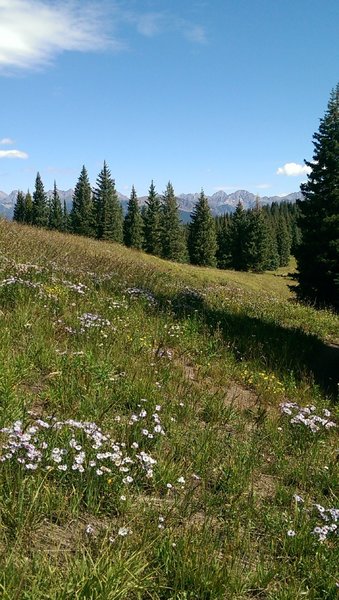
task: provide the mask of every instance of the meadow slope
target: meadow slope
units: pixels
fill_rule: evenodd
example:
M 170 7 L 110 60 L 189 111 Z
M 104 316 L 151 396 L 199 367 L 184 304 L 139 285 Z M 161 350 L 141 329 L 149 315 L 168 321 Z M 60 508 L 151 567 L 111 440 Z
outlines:
M 338 415 L 338 371 L 339 317 L 328 311 L 319 311 L 297 304 L 289 287 L 294 285 L 287 269 L 257 275 L 174 264 L 116 245 L 0 221 L 0 596 L 6 600 L 121 600 L 218 600 L 258 598 L 284 600 L 337 598 L 339 589 Z

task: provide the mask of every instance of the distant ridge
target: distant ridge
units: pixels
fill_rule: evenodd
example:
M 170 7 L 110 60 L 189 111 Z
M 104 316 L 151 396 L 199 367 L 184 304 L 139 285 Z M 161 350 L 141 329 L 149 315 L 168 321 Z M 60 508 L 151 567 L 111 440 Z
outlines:
M 239 201 L 241 201 L 245 209 L 254 208 L 258 197 L 261 205 L 284 201 L 293 202 L 302 197 L 301 192 L 296 192 L 283 196 L 268 196 L 260 197 L 246 190 L 238 190 L 229 194 L 221 190 L 216 192 L 212 196 L 207 196 L 212 213 L 215 216 L 226 214 L 234 211 Z M 177 195 L 181 218 L 185 222 L 190 221 L 190 215 L 199 197 L 199 193 L 189 193 Z M 13 216 L 13 210 L 16 200 L 18 190 L 13 190 L 9 195 L 0 190 L 0 215 L 4 216 L 10 220 Z M 72 205 L 73 188 L 65 191 L 58 190 L 62 204 L 65 200 L 69 210 Z M 118 192 L 118 196 L 125 212 L 128 202 L 128 197 Z M 140 205 L 144 205 L 148 196 L 143 196 L 139 198 Z M 47 193 L 48 197 L 52 197 L 53 191 L 49 190 Z

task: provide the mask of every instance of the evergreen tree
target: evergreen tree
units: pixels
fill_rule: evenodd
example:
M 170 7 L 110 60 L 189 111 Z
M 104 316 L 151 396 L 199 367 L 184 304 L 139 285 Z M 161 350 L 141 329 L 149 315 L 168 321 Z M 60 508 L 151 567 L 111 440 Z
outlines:
M 14 207 L 13 220 L 17 222 L 24 223 L 26 222 L 26 216 L 25 197 L 22 191 L 18 191 L 15 205 Z
M 63 214 L 60 197 L 59 196 L 55 180 L 54 183 L 53 194 L 50 205 L 49 220 L 49 229 L 55 229 L 61 231 L 63 230 Z
M 28 190 L 25 196 L 25 223 L 30 224 L 32 224 L 33 214 L 33 200 L 29 190 Z
M 32 211 L 32 224 L 39 227 L 48 227 L 48 205 L 47 196 L 44 190 L 43 182 L 40 175 L 38 171 L 36 178 L 35 185 L 35 190 L 33 194 Z
M 96 183 L 96 187 L 94 190 L 94 204 L 97 226 L 97 235 L 98 239 L 108 240 L 120 243 L 123 243 L 123 214 L 122 209 L 115 187 L 115 182 L 105 161 L 103 167 L 99 174 Z
M 217 247 L 217 251 L 216 255 L 217 259 L 217 264 L 218 268 L 222 269 L 226 269 L 231 268 L 232 264 L 231 243 L 231 220 L 230 215 L 226 214 L 222 217 L 216 218 Z
M 256 208 L 248 212 L 247 219 L 247 234 L 245 242 L 246 256 L 245 260 L 247 269 L 257 272 L 263 272 L 268 266 L 269 254 L 271 250 L 270 245 L 270 233 L 266 219 L 257 199 Z
M 127 209 L 127 212 L 124 221 L 124 242 L 126 246 L 138 249 L 141 249 L 143 244 L 143 220 L 141 214 L 140 208 L 138 203 L 137 194 L 133 185 Z
M 62 231 L 67 232 L 71 231 L 71 221 L 70 216 L 67 209 L 66 201 L 65 198 L 63 203 L 62 220 Z
M 291 235 L 288 228 L 284 215 L 280 214 L 278 218 L 276 231 L 277 247 L 279 259 L 279 267 L 288 266 L 290 257 L 291 249 Z
M 146 252 L 151 254 L 161 256 L 161 205 L 160 200 L 155 188 L 153 181 L 152 180 L 149 190 L 148 197 L 146 201 L 146 209 L 144 212 L 144 245 Z
M 161 214 L 161 256 L 166 259 L 180 262 L 183 261 L 185 253 L 185 247 L 183 229 L 180 222 L 179 209 L 172 184 L 169 181 L 162 199 Z
M 248 215 L 241 204 L 240 200 L 232 217 L 231 226 L 231 245 L 232 267 L 237 270 L 246 271 L 249 269 L 248 246 L 249 220 Z
M 191 263 L 203 266 L 216 266 L 216 261 L 217 241 L 216 236 L 215 223 L 210 210 L 206 196 L 202 189 L 199 199 L 195 206 L 191 215 L 191 221 L 189 225 L 188 248 Z
M 83 166 L 77 183 L 74 191 L 72 208 L 70 216 L 71 222 L 71 229 L 73 233 L 85 236 L 94 236 L 95 230 L 94 213 L 91 188 L 86 168 Z
M 304 162 L 312 169 L 307 182 L 301 185 L 303 199 L 297 203 L 301 214 L 298 221 L 302 235 L 302 239 L 296 253 L 298 272 L 297 276 L 298 284 L 296 291 L 299 298 L 320 305 L 330 305 L 339 311 L 339 82 L 336 88 L 332 91 L 325 115 L 320 121 L 319 131 L 313 135 L 314 153 L 312 162 Z

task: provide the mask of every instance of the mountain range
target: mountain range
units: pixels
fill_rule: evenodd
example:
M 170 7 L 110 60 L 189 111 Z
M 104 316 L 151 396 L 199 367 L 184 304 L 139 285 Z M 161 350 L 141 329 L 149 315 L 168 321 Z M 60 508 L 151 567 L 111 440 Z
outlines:
M 245 190 L 239 190 L 229 194 L 221 190 L 210 196 L 207 196 L 212 215 L 217 216 L 233 212 L 240 200 L 246 210 L 255 206 L 258 196 Z M 177 196 L 181 219 L 185 223 L 189 222 L 192 211 L 199 197 L 200 193 L 190 193 L 188 194 L 181 194 Z M 17 190 L 13 190 L 10 194 L 0 191 L 0 215 L 10 219 L 13 217 L 13 210 L 17 196 Z M 259 201 L 261 205 L 285 201 L 294 202 L 301 197 L 301 192 L 295 192 L 284 196 L 269 196 L 259 197 Z M 73 188 L 65 191 L 59 189 L 58 191 L 62 204 L 64 200 L 69 211 L 72 205 Z M 128 201 L 128 197 L 118 192 L 118 196 L 125 212 L 127 208 Z M 148 196 L 144 196 L 139 198 L 140 205 L 143 206 Z M 51 189 L 46 196 L 51 197 L 53 193 Z

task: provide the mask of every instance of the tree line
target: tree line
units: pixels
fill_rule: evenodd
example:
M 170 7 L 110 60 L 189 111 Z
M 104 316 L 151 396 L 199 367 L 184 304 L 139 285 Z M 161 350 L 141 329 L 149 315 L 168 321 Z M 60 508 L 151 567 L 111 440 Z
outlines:
M 203 190 L 192 212 L 190 224 L 185 225 L 181 222 L 179 208 L 172 183 L 168 183 L 163 194 L 159 195 L 152 180 L 145 205 L 140 207 L 134 185 L 131 192 L 125 216 L 108 166 L 105 161 L 96 181 L 96 185 L 92 191 L 85 165 L 82 169 L 74 191 L 71 211 L 67 211 L 66 202 L 62 204 L 55 182 L 51 199 L 47 197 L 40 174 L 37 174 L 33 195 L 19 191 L 14 209 L 14 221 L 124 244 L 129 247 L 142 250 L 165 259 L 198 265 L 258 272 L 288 265 L 290 255 L 298 243 L 299 233 L 296 223 L 296 206 L 289 203 L 284 203 L 261 207 L 258 200 L 254 209 L 245 211 L 240 202 L 234 213 L 214 218 Z

